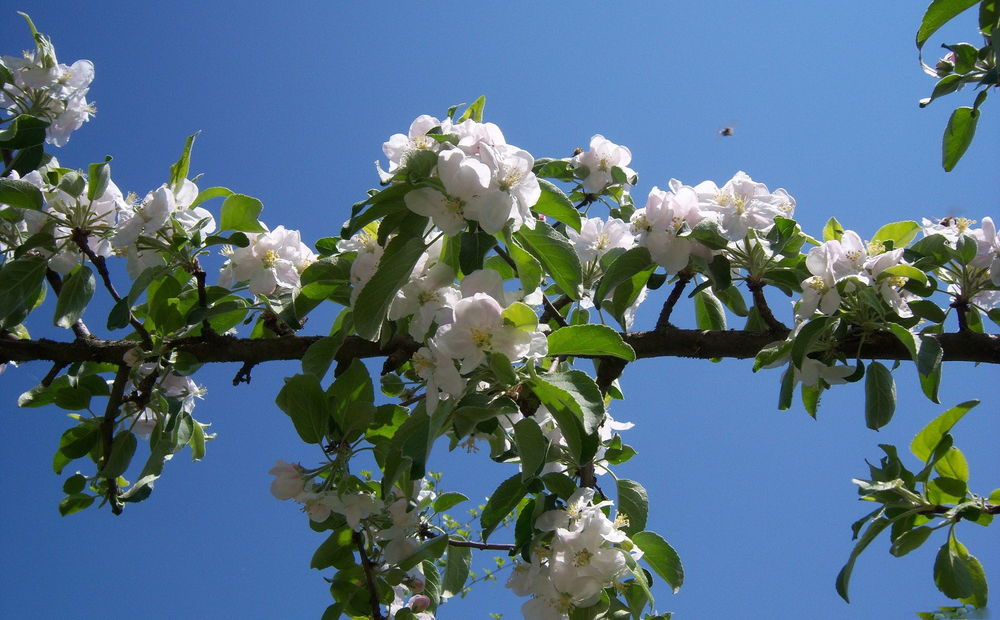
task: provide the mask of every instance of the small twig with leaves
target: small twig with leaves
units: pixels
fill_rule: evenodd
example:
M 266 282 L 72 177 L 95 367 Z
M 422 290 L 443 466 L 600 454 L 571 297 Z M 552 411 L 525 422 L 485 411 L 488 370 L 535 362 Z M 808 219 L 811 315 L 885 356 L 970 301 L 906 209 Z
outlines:
M 654 331 L 660 332 L 665 331 L 670 327 L 670 318 L 673 309 L 680 298 L 684 288 L 691 279 L 693 274 L 685 270 L 678 274 L 678 278 L 675 284 L 663 306 L 655 326 Z

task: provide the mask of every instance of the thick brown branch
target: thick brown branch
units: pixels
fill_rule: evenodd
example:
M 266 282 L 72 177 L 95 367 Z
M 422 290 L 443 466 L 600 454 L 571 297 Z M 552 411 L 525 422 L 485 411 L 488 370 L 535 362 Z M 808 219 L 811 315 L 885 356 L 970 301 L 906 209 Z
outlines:
M 653 331 L 624 334 L 623 339 L 634 348 L 638 358 L 683 357 L 706 359 L 717 358 L 751 359 L 767 344 L 785 337 L 787 332 L 775 333 L 734 330 L 716 331 L 677 329 L 662 333 Z M 322 336 L 294 336 L 264 339 L 249 339 L 230 336 L 220 336 L 208 340 L 197 338 L 183 338 L 168 342 L 167 349 L 188 353 L 202 363 L 217 362 L 262 363 L 267 361 L 300 359 L 309 346 Z M 62 342 L 45 339 L 33 340 L 13 340 L 0 338 L 0 361 L 45 361 L 70 363 L 87 361 L 120 363 L 127 351 L 138 344 L 134 341 L 107 341 L 96 339 L 84 341 Z M 930 335 L 942 346 L 944 361 L 961 361 L 1000 364 L 1000 335 L 969 332 Z M 396 336 L 383 345 L 353 336 L 347 338 L 335 359 L 349 363 L 351 359 L 381 357 L 401 349 L 416 351 L 420 345 L 407 336 Z M 860 349 L 860 357 L 864 359 L 893 360 L 910 360 L 909 352 L 891 333 L 868 334 Z M 858 341 L 844 339 L 840 348 L 854 357 L 858 349 Z

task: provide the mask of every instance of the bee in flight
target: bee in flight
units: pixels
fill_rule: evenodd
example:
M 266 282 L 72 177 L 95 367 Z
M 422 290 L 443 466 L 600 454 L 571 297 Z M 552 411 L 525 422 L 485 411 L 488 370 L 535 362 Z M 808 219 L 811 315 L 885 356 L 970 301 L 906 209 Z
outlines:
M 734 128 L 730 126 L 726 126 L 718 131 L 718 135 L 725 137 L 730 137 L 734 135 Z

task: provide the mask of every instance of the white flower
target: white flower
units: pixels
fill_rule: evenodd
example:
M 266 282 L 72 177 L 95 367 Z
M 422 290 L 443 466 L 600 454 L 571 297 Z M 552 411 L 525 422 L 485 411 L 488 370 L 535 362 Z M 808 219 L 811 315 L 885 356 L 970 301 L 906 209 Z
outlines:
M 300 273 L 317 258 L 315 254 L 301 241 L 299 231 L 287 230 L 282 226 L 278 226 L 274 231 L 249 235 L 250 242 L 247 247 L 234 249 L 222 270 L 221 282 L 224 287 L 236 282 L 248 281 L 250 291 L 258 295 L 271 295 L 280 290 L 296 290 L 300 284 Z
M 303 492 L 305 480 L 303 477 L 301 468 L 297 466 L 279 459 L 273 467 L 267 472 L 275 476 L 270 487 L 270 491 L 274 497 L 280 500 L 285 500 L 293 498 L 297 496 Z
M 392 173 L 403 164 L 406 157 L 413 151 L 422 150 L 439 151 L 439 142 L 427 136 L 427 132 L 436 127 L 440 126 L 441 122 L 436 118 L 426 115 L 421 115 L 412 122 L 406 135 L 402 134 L 394 134 L 383 144 L 382 149 L 389 160 L 388 173 Z
M 614 218 L 606 220 L 599 218 L 589 218 L 581 221 L 581 229 L 579 233 L 571 228 L 567 228 L 566 232 L 575 250 L 583 264 L 595 263 L 609 251 L 616 248 L 631 249 L 635 244 L 635 238 L 630 230 L 629 225 L 621 220 Z
M 411 362 L 416 373 L 427 382 L 426 398 L 428 412 L 434 413 L 440 400 L 460 397 L 465 389 L 466 382 L 460 375 L 455 366 L 453 358 L 443 353 L 432 339 L 426 347 L 422 347 L 411 357 Z
M 359 529 L 360 521 L 380 509 L 381 503 L 371 494 L 358 492 L 339 495 L 334 492 L 328 492 L 321 497 L 320 502 L 326 505 L 333 511 L 344 516 L 349 526 L 354 530 Z
M 820 361 L 812 358 L 807 357 L 803 359 L 801 368 L 794 368 L 794 379 L 796 384 L 800 381 L 807 386 L 817 386 L 821 380 L 830 385 L 846 383 L 846 378 L 856 372 L 853 367 L 842 365 L 827 365 Z
M 698 254 L 706 258 L 712 255 L 708 249 L 690 238 L 677 236 L 684 226 L 693 227 L 705 218 L 699 207 L 698 196 L 692 188 L 681 186 L 674 192 L 665 192 L 656 187 L 651 190 L 645 207 L 636 211 L 631 218 L 632 229 L 640 246 L 647 247 L 653 260 L 666 269 L 668 273 L 677 273 L 686 267 L 692 254 Z
M 462 360 L 462 373 L 468 373 L 485 361 L 487 351 L 501 353 L 513 362 L 523 359 L 529 352 L 531 343 L 531 333 L 513 326 L 504 325 L 502 315 L 503 310 L 494 298 L 484 293 L 478 293 L 457 302 L 454 309 L 455 319 L 453 323 L 440 327 L 434 339 L 442 352 L 454 359 Z
M 471 202 L 478 199 L 486 190 L 490 182 L 490 170 L 485 164 L 457 149 L 451 149 L 438 154 L 438 174 L 444 187 L 444 193 L 433 188 L 424 187 L 408 192 L 404 198 L 405 204 L 411 211 L 431 218 L 436 226 L 449 235 L 457 234 L 466 228 L 465 210 Z M 493 232 L 498 231 L 506 221 L 505 216 L 502 223 Z
M 461 298 L 459 290 L 451 285 L 455 277 L 454 269 L 440 262 L 420 277 L 413 278 L 398 291 L 389 309 L 387 319 L 396 320 L 410 316 L 409 333 L 416 339 L 422 341 L 433 323 L 441 325 L 452 322 L 454 304 Z
M 763 183 L 754 182 L 746 173 L 740 171 L 720 189 L 711 181 L 702 182 L 693 188 L 698 195 L 702 208 L 718 214 L 723 236 L 732 241 L 743 238 L 750 228 L 763 232 L 772 226 L 775 217 L 791 217 L 795 207 L 795 200 L 783 189 L 778 189 L 771 193 Z
M 541 189 L 537 179 L 532 170 L 534 159 L 528 152 L 513 146 L 504 144 L 493 146 L 482 144 L 480 150 L 480 158 L 491 171 L 491 179 L 486 193 L 478 199 L 471 202 L 466 209 L 466 216 L 481 223 L 483 229 L 492 234 L 499 231 L 509 220 L 513 219 L 512 230 L 516 231 L 523 225 L 533 229 L 536 219 L 531 211 L 541 195 Z M 497 212 L 486 212 L 490 208 Z
M 589 194 L 599 194 L 608 186 L 614 183 L 612 172 L 613 167 L 619 167 L 630 180 L 636 175 L 628 166 L 631 161 L 631 152 L 627 147 L 615 144 L 598 134 L 591 138 L 588 150 L 573 157 L 574 166 L 587 168 L 589 174 L 582 181 L 583 190 Z
M 975 266 L 988 269 L 992 283 L 996 286 L 1000 286 L 1000 235 L 991 217 L 983 217 L 981 228 L 973 231 L 973 235 L 978 245 L 977 258 L 971 263 Z
M 843 264 L 844 258 L 842 249 L 838 241 L 832 240 L 810 250 L 806 259 L 807 269 L 814 275 L 802 282 L 803 294 L 795 313 L 796 320 L 803 320 L 812 316 L 817 309 L 824 315 L 831 315 L 840 307 L 841 297 L 837 289 L 837 276 L 834 265 Z

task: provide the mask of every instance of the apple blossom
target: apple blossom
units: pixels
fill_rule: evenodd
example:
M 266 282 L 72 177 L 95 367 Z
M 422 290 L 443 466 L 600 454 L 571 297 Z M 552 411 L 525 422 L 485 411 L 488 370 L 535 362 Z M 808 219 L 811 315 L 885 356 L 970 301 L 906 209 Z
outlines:
M 248 235 L 250 242 L 246 247 L 233 249 L 228 252 L 228 259 L 222 270 L 220 280 L 223 286 L 231 286 L 233 282 L 248 282 L 250 291 L 255 294 L 265 296 L 274 294 L 281 290 L 297 290 L 300 285 L 300 273 L 310 264 L 316 260 L 316 255 L 301 241 L 299 231 L 287 230 L 282 226 L 278 226 L 274 231 Z
M 589 172 L 581 181 L 584 191 L 589 194 L 600 194 L 610 185 L 615 183 L 612 173 L 613 168 L 618 167 L 625 175 L 627 179 L 634 179 L 636 175 L 634 171 L 627 167 L 631 160 L 631 152 L 627 147 L 615 144 L 598 134 L 591 138 L 588 150 L 573 156 L 573 165 L 584 168 Z
M 275 480 L 271 483 L 270 490 L 273 496 L 280 500 L 292 499 L 304 491 L 305 480 L 300 467 L 289 463 L 279 459 L 275 465 L 267 472 L 275 476 Z
M 503 310 L 494 298 L 484 293 L 477 293 L 457 302 L 454 309 L 455 319 L 453 323 L 440 327 L 434 339 L 441 351 L 446 355 L 462 361 L 461 373 L 468 373 L 484 361 L 488 352 L 503 353 L 510 361 L 518 361 L 526 357 L 530 352 L 532 339 L 530 332 L 503 323 L 502 314 Z
M 718 214 L 723 236 L 732 241 L 743 238 L 750 228 L 766 233 L 773 224 L 774 218 L 779 216 L 789 218 L 794 214 L 795 200 L 783 189 L 779 188 L 772 193 L 763 183 L 755 182 L 744 171 L 740 171 L 721 188 L 710 181 L 705 181 L 693 187 L 698 196 L 702 209 Z
M 693 239 L 678 236 L 684 226 L 693 227 L 703 220 L 704 216 L 699 207 L 698 196 L 691 187 L 679 187 L 676 192 L 666 192 L 655 187 L 650 191 L 645 208 L 636 210 L 631 219 L 632 230 L 636 236 L 638 245 L 648 248 L 651 256 L 656 263 L 664 267 L 668 273 L 676 273 L 687 267 L 691 255 L 696 254 L 706 258 L 712 255 L 708 249 Z
M 410 359 L 416 374 L 427 382 L 426 396 L 428 412 L 434 413 L 440 400 L 460 397 L 464 392 L 466 383 L 455 366 L 453 358 L 441 351 L 436 343 L 432 339 L 425 347 L 421 347 Z

